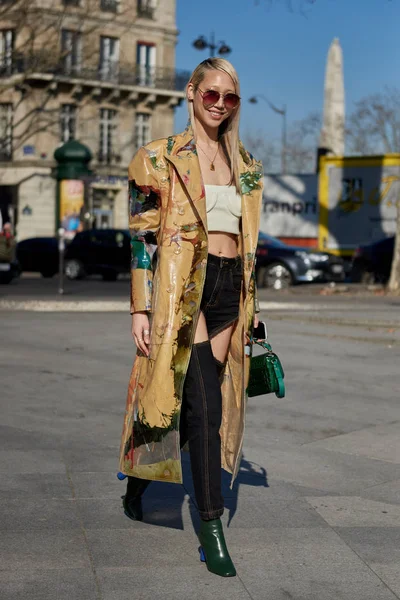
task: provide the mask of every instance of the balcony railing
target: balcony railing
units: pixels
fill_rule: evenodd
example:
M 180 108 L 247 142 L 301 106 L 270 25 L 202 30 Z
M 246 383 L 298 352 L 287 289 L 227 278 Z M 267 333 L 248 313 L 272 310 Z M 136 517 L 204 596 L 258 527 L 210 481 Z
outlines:
M 51 59 L 48 54 L 15 58 L 11 64 L 0 68 L 0 78 L 10 77 L 15 74 L 25 73 L 27 79 L 34 79 L 38 74 L 52 75 L 60 79 L 78 79 L 86 82 L 93 81 L 109 82 L 115 85 L 137 86 L 183 92 L 190 76 L 189 71 L 178 70 L 166 68 L 148 67 L 140 65 L 135 65 L 128 70 L 115 68 L 111 69 L 105 69 L 103 64 L 96 68 L 56 64 L 51 64 Z

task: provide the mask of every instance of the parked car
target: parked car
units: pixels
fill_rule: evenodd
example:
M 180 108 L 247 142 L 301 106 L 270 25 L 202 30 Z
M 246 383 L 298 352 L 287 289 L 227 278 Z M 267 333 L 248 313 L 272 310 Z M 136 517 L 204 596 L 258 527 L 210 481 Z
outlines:
M 368 245 L 358 247 L 354 253 L 352 261 L 350 277 L 352 282 L 371 283 L 379 282 L 386 283 L 390 276 L 391 267 L 393 259 L 395 237 L 393 236 L 378 241 Z
M 44 277 L 48 278 L 52 277 L 58 272 L 59 266 L 58 240 L 54 237 L 37 237 L 23 240 L 17 244 L 16 255 L 21 271 L 38 272 Z
M 87 275 L 96 274 L 102 275 L 104 280 L 113 281 L 117 279 L 119 273 L 130 273 L 131 255 L 130 236 L 128 231 L 117 229 L 93 229 L 77 233 L 73 240 L 68 245 L 65 252 L 65 274 L 70 279 L 81 279 Z
M 309 282 L 317 282 L 343 281 L 345 274 L 344 263 L 343 259 L 327 252 L 320 252 L 310 248 L 290 246 L 267 234 L 260 232 L 256 254 L 256 275 L 258 287 L 269 287 L 275 289 L 282 289 L 298 283 Z

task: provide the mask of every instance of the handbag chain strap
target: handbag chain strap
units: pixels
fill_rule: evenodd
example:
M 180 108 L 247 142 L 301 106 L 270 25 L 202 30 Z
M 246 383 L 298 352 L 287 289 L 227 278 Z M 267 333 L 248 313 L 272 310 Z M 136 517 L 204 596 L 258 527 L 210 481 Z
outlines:
M 252 341 L 254 343 L 271 352 L 272 352 L 272 348 L 270 344 L 266 341 L 259 341 L 253 338 Z

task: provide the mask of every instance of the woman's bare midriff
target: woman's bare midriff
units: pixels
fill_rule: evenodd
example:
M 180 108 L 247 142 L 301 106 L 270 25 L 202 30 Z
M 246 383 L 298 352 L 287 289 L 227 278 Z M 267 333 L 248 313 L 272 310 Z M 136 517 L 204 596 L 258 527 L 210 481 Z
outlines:
M 224 232 L 214 231 L 208 234 L 208 253 L 218 256 L 223 256 L 228 258 L 232 258 L 236 257 L 238 253 L 237 249 L 237 245 L 238 235 L 228 233 Z

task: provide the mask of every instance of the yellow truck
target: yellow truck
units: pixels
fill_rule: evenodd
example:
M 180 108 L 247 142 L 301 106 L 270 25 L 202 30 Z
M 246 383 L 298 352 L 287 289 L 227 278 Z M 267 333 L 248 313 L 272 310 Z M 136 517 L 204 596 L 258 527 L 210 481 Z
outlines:
M 318 191 L 319 209 L 318 243 L 319 249 L 343 256 L 351 256 L 356 248 L 394 235 L 396 230 L 397 207 L 400 197 L 400 153 L 378 156 L 354 157 L 324 157 L 320 159 L 319 187 Z

